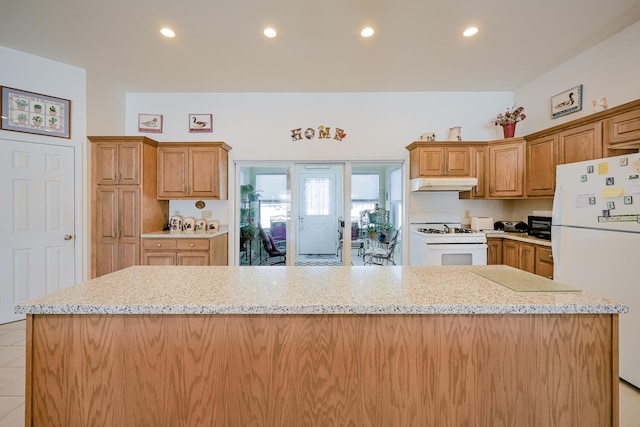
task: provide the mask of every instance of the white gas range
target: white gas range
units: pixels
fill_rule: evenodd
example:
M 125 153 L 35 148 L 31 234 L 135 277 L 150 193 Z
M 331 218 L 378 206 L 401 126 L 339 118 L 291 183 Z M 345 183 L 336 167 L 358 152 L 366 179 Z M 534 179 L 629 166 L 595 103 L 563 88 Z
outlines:
M 485 233 L 463 229 L 459 219 L 455 214 L 439 213 L 430 213 L 426 214 L 416 214 L 410 215 L 410 265 L 487 265 L 487 242 Z

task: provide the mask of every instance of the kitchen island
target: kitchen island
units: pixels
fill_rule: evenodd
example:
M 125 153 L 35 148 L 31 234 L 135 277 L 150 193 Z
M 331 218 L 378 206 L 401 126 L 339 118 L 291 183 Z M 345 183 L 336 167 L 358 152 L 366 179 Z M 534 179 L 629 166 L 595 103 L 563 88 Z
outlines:
M 27 370 L 26 409 L 27 425 L 207 426 L 212 425 L 317 425 L 552 426 L 571 425 L 618 426 L 618 315 L 628 310 L 624 305 L 574 289 L 535 292 L 539 284 L 553 290 L 553 282 L 506 266 L 395 267 L 170 267 L 138 266 L 122 270 L 17 306 L 15 311 L 27 314 Z M 517 292 L 486 277 L 490 273 L 531 287 Z

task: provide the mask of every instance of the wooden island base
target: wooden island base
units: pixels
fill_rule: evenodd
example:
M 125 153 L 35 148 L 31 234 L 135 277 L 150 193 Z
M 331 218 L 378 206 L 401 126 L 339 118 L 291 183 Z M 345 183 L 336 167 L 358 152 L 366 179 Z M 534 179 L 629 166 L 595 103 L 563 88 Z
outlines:
M 412 315 L 69 315 L 27 314 L 27 355 L 26 426 L 363 426 L 618 426 L 618 314 Z

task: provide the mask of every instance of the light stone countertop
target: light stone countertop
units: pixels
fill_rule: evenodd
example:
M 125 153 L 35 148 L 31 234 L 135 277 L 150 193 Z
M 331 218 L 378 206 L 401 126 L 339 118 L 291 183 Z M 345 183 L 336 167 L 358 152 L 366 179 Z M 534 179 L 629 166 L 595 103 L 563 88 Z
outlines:
M 228 225 L 221 225 L 219 229 L 214 231 L 204 230 L 206 231 L 192 231 L 182 232 L 160 231 L 141 234 L 141 238 L 213 238 L 228 233 Z
M 521 241 L 534 244 L 551 247 L 552 246 L 551 241 L 531 236 L 526 233 L 509 232 L 485 231 L 486 237 L 489 238 L 501 238 L 505 239 Z
M 529 275 L 531 280 L 549 280 L 506 266 L 404 266 L 382 267 L 373 266 L 243 267 L 138 266 L 127 268 L 16 306 L 16 313 L 29 314 L 502 314 L 547 314 L 624 313 L 629 309 L 622 304 L 584 292 L 517 292 L 473 272 L 497 272 L 523 278 L 522 274 Z

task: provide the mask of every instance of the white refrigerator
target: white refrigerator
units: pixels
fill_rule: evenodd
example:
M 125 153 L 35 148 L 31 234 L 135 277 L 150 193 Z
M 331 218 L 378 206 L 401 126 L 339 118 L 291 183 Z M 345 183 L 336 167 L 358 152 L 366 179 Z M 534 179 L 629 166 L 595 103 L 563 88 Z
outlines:
M 619 314 L 619 331 L 620 377 L 640 388 L 640 153 L 561 165 L 557 166 L 556 190 L 553 202 L 552 229 L 552 247 L 554 259 L 554 280 L 621 302 L 629 307 L 629 313 Z

